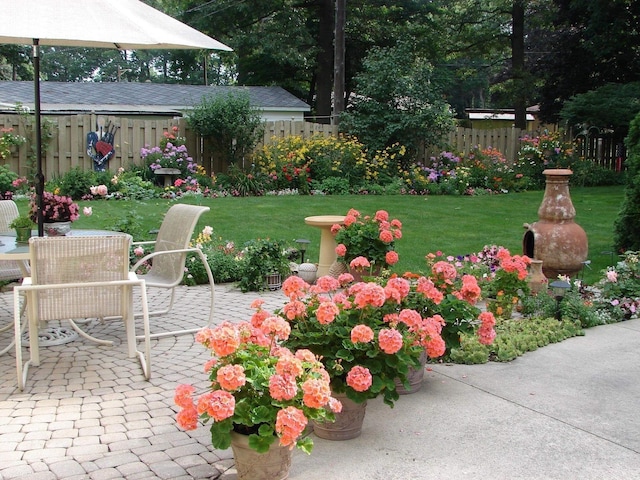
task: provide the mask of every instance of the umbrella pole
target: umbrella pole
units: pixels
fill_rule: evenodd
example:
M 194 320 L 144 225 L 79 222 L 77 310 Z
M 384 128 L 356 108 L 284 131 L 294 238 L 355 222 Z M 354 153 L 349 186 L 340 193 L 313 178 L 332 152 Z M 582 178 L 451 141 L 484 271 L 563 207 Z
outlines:
M 44 176 L 42 170 L 42 152 L 41 129 L 41 111 L 40 88 L 40 72 L 39 49 L 39 39 L 33 39 L 33 55 L 35 86 L 34 98 L 35 104 L 35 118 L 36 140 L 36 160 L 37 170 L 35 180 L 35 188 L 37 203 L 37 214 L 38 236 L 44 236 L 43 202 L 44 182 Z

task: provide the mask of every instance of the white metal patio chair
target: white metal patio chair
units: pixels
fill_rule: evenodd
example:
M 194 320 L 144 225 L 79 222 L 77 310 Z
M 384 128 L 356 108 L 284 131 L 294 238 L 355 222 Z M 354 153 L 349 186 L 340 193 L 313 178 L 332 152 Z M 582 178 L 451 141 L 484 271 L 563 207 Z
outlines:
M 18 280 L 29 275 L 29 267 L 28 262 L 8 260 L 0 261 L 0 281 L 5 281 Z M 9 227 L 12 221 L 19 216 L 19 211 L 16 204 L 13 200 L 0 200 L 0 235 L 14 235 L 14 230 Z M 0 333 L 9 330 L 14 325 L 10 320 L 7 324 L 0 327 Z M 0 351 L 0 356 L 13 348 L 13 342 L 12 342 Z
M 145 283 L 129 270 L 129 256 L 131 237 L 127 235 L 76 237 L 38 237 L 30 239 L 31 276 L 24 279 L 22 285 L 14 288 L 14 322 L 18 387 L 23 391 L 30 365 L 40 365 L 38 330 L 41 322 L 66 319 L 81 336 L 97 343 L 109 345 L 113 342 L 93 337 L 79 327 L 75 320 L 108 316 L 121 317 L 125 325 L 129 358 L 138 356 L 146 379 L 150 378 L 150 345 L 148 312 Z M 140 289 L 144 335 L 144 352 L 138 351 L 133 308 L 133 287 Z M 22 357 L 22 330 L 20 308 L 20 295 L 26 295 L 27 305 L 30 358 L 23 366 Z
M 138 274 L 138 278 L 145 279 L 147 287 L 170 289 L 170 295 L 169 304 L 167 308 L 150 312 L 150 316 L 165 314 L 172 309 L 175 298 L 175 288 L 182 283 L 185 269 L 187 254 L 191 252 L 196 254 L 200 259 L 207 273 L 210 286 L 210 307 L 208 325 L 212 324 L 214 303 L 214 279 L 206 257 L 199 248 L 191 247 L 190 243 L 199 217 L 205 212 L 210 211 L 209 207 L 181 204 L 175 204 L 167 212 L 159 230 L 155 241 L 139 242 L 134 242 L 134 245 L 154 245 L 153 252 L 143 257 L 131 269 L 135 273 L 141 265 L 150 262 L 151 266 L 145 274 Z M 151 334 L 151 338 L 194 333 L 201 328 L 196 329 L 171 331 Z

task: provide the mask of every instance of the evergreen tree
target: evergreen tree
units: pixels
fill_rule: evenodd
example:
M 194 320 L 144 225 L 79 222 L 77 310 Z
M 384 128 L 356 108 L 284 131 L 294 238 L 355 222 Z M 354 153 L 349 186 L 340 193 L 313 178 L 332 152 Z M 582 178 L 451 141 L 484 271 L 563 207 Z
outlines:
M 626 139 L 626 144 L 628 151 L 627 165 L 628 169 L 627 176 L 627 183 L 625 191 L 625 198 L 622 204 L 621 210 L 614 224 L 614 243 L 615 247 L 618 252 L 629 251 L 640 251 L 640 114 L 638 114 L 631 123 L 628 135 Z

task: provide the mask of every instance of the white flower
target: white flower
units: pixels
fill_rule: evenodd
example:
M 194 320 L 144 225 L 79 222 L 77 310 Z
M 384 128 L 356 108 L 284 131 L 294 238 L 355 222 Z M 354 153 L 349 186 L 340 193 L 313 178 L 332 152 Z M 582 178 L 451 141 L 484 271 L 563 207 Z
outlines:
M 91 216 L 92 214 L 92 207 L 84 207 L 83 210 L 83 214 L 86 216 Z

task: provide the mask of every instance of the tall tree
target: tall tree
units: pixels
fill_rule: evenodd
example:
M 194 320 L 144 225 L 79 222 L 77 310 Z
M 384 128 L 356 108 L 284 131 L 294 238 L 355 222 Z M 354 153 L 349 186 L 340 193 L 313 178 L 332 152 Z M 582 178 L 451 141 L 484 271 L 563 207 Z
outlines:
M 525 71 L 525 15 L 524 0 L 514 0 L 511 13 L 512 18 L 511 43 L 512 77 L 515 90 L 517 92 L 514 96 L 514 104 L 515 118 L 514 127 L 520 129 L 526 129 L 526 106 L 527 99 L 524 81 Z
M 0 80 L 30 80 L 33 76 L 33 70 L 30 64 L 30 50 L 28 46 L 14 45 L 0 45 Z
M 405 146 L 408 151 L 407 157 L 414 160 L 421 145 L 438 145 L 443 137 L 453 126 L 453 119 L 448 104 L 443 100 L 440 88 L 433 76 L 433 68 L 425 58 L 415 51 L 415 46 L 407 42 L 402 42 L 396 46 L 385 48 L 374 47 L 364 61 L 364 68 L 356 77 L 356 96 L 342 116 L 340 125 L 342 130 L 357 137 L 373 152 L 398 144 Z
M 555 0 L 556 10 L 553 27 L 547 36 L 545 52 L 538 65 L 544 76 L 544 85 L 541 90 L 541 113 L 544 120 L 554 122 L 558 120 L 558 115 L 565 101 L 575 94 L 583 93 L 608 83 L 616 83 L 621 84 L 640 80 L 640 2 L 632 0 Z

